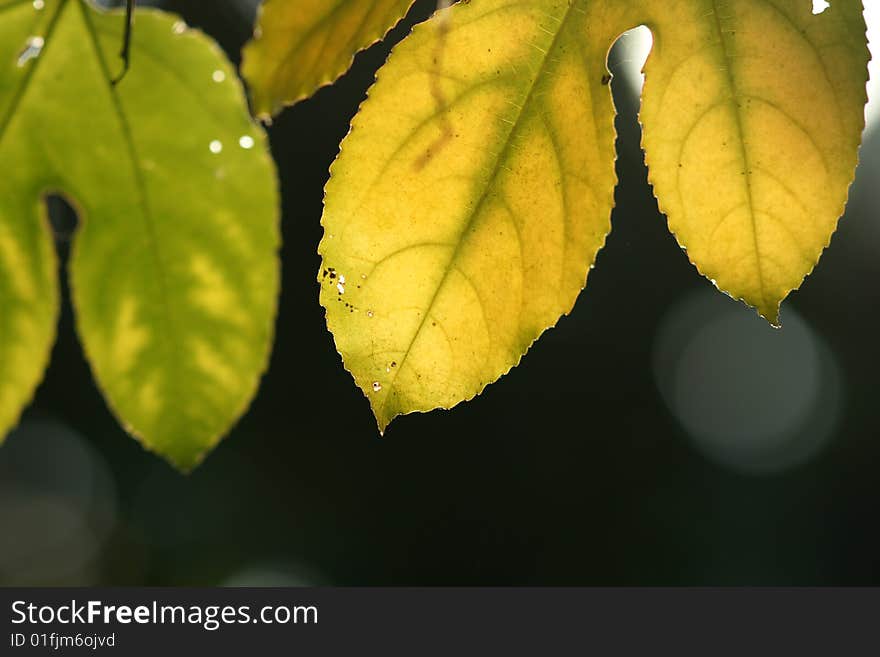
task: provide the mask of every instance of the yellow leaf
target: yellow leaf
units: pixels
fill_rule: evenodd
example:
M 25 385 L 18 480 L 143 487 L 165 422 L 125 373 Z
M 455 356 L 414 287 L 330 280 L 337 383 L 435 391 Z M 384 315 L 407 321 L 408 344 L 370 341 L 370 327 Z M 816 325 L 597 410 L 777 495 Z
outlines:
M 810 2 L 803 0 L 717 0 L 706 2 L 683 2 L 656 12 L 655 49 L 647 64 L 641 116 L 649 177 L 671 228 L 697 268 L 722 290 L 754 307 L 773 324 L 777 323 L 780 302 L 812 271 L 842 215 L 858 158 L 858 147 L 864 126 L 868 53 L 860 2 L 839 0 L 821 15 L 812 15 Z
M 607 51 L 621 33 L 642 23 L 651 27 L 656 45 L 649 61 L 642 119 L 651 179 L 671 226 L 697 266 L 731 294 L 743 298 L 774 322 L 779 303 L 811 270 L 843 210 L 863 123 L 867 54 L 864 25 L 857 3 L 837 2 L 821 16 L 812 15 L 807 0 L 708 0 L 592 2 L 585 0 L 475 0 L 438 13 L 396 48 L 352 125 L 327 186 L 319 279 L 328 323 L 346 365 L 369 398 L 381 430 L 398 414 L 448 407 L 474 396 L 516 364 L 533 341 L 572 307 L 610 227 L 615 181 L 613 111 L 606 67 Z
M 380 39 L 405 15 L 413 0 L 267 0 L 261 8 L 254 39 L 243 50 L 242 72 L 250 87 L 255 113 L 262 118 L 269 118 L 283 107 L 308 97 L 321 86 L 331 83 L 348 69 L 355 54 Z

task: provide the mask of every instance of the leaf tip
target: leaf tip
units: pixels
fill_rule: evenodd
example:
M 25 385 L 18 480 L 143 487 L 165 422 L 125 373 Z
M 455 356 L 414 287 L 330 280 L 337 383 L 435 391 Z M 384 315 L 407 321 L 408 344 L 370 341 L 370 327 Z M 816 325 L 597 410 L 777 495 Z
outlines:
M 397 412 L 392 412 L 390 413 L 384 410 L 383 406 L 377 406 L 371 403 L 374 416 L 375 417 L 380 438 L 385 436 L 385 432 L 390 424 L 397 416 Z
M 125 430 L 146 452 L 159 457 L 182 475 L 187 475 L 193 472 L 219 444 L 225 435 L 219 434 L 206 440 L 199 441 L 167 439 L 173 433 L 161 433 L 167 438 L 164 440 L 156 440 L 151 437 L 157 435 L 155 431 L 144 432 L 137 429 L 129 423 L 121 422 Z
M 777 302 L 772 308 L 772 310 L 767 310 L 767 309 L 759 311 L 759 313 L 769 324 L 773 329 L 781 329 L 782 325 L 780 320 L 779 311 L 780 306 Z
M 764 300 L 758 303 L 752 303 L 749 299 L 745 298 L 741 300 L 746 304 L 754 308 L 758 315 L 767 322 L 773 329 L 781 329 L 780 314 L 781 300 L 768 301 Z
M 278 113 L 279 109 L 271 98 L 253 86 L 250 90 L 250 98 L 252 110 L 254 117 L 261 122 L 268 125 L 271 124 L 273 116 Z
M 189 475 L 203 462 L 210 449 L 197 452 L 165 452 L 153 451 L 182 475 Z

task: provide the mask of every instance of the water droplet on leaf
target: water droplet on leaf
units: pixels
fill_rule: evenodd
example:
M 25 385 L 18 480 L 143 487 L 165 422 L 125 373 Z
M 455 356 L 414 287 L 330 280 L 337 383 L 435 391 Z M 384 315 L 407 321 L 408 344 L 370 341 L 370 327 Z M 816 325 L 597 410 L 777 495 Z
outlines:
M 209 145 L 209 149 L 211 153 L 218 154 L 222 151 L 223 147 L 222 143 L 218 140 L 212 140 Z
M 17 66 L 22 67 L 29 61 L 38 57 L 40 54 L 45 44 L 43 37 L 39 36 L 31 36 L 26 40 L 25 47 L 21 52 L 17 60 Z

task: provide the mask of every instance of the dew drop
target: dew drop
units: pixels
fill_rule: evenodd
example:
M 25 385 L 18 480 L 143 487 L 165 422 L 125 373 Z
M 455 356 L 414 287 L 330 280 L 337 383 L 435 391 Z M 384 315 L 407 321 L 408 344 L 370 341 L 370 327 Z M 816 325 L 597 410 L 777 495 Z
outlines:
M 217 69 L 212 74 L 212 80 L 217 83 L 220 83 L 226 80 L 226 75 L 224 71 Z
M 17 66 L 22 67 L 29 61 L 38 57 L 40 54 L 45 44 L 43 37 L 39 36 L 30 36 L 25 43 L 25 47 L 21 52 L 17 60 Z
M 367 312 L 367 316 L 370 318 L 374 317 L 374 313 L 373 310 L 368 310 Z
M 240 137 L 239 142 L 240 147 L 244 149 L 251 149 L 255 145 L 255 141 L 252 137 L 248 135 L 243 135 L 245 136 Z
M 36 11 L 40 11 L 45 8 L 45 4 L 44 0 L 33 0 L 33 4 L 32 2 L 33 7 Z
M 341 295 L 345 293 L 345 288 L 344 283 L 341 281 L 337 283 L 336 287 L 340 295 Z
M 381 385 L 378 381 L 374 381 L 372 384 L 372 388 L 374 392 L 378 392 L 381 391 L 382 387 Z
M 173 23 L 172 28 L 173 33 L 178 35 L 182 34 L 186 31 L 187 27 L 186 23 L 183 21 L 177 21 Z
M 219 154 L 223 149 L 222 143 L 218 140 L 214 140 L 210 142 L 209 147 L 210 152 L 214 154 Z

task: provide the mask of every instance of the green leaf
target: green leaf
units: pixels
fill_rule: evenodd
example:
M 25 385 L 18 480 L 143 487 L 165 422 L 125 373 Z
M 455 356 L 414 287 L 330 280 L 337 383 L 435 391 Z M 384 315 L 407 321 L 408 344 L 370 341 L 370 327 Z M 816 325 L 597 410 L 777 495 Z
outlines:
M 473 0 L 439 13 L 396 47 L 356 118 L 333 167 L 325 201 L 321 300 L 343 361 L 370 400 L 381 430 L 398 414 L 448 407 L 474 396 L 514 366 L 538 336 L 571 309 L 608 232 L 615 184 L 613 112 L 606 67 L 606 52 L 621 33 L 642 23 L 650 26 L 656 43 L 647 65 L 642 117 L 651 180 L 671 227 L 697 267 L 721 288 L 776 321 L 779 303 L 813 267 L 841 215 L 854 172 L 863 121 L 868 53 L 860 4 L 838 0 L 823 15 L 812 16 L 808 0 L 620 0 Z
M 260 9 L 254 38 L 243 50 L 242 74 L 249 84 L 255 113 L 266 120 L 287 105 L 295 103 L 311 95 L 320 87 L 334 81 L 349 68 L 356 53 L 381 39 L 407 12 L 414 0 L 267 0 Z
M 55 260 L 40 195 L 60 192 L 76 207 L 80 221 L 70 260 L 71 287 L 79 332 L 98 383 L 119 421 L 146 446 L 185 470 L 194 467 L 247 408 L 268 360 L 278 288 L 278 199 L 275 174 L 262 131 L 251 121 L 235 72 L 215 44 L 168 14 L 143 9 L 136 14 L 131 69 L 116 87 L 109 82 L 121 71 L 122 14 L 98 12 L 82 0 L 46 0 L 43 4 L 19 1 L 0 5 L 0 263 L 0 434 L 9 430 L 38 382 L 51 344 L 58 301 Z M 43 49 L 26 51 L 26 43 L 41 43 Z

